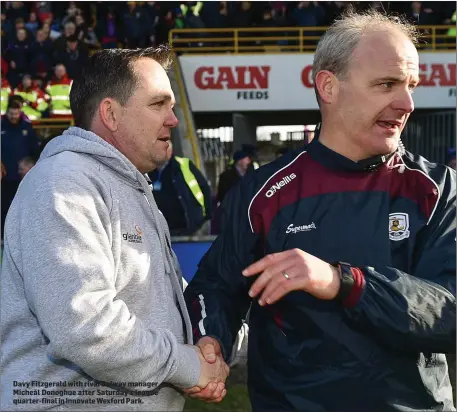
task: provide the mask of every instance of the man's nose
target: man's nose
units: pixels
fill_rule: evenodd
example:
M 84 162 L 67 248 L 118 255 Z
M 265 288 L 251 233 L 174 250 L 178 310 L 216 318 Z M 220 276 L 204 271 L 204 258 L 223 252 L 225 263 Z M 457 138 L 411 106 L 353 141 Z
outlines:
M 165 124 L 165 126 L 173 128 L 178 126 L 179 122 L 172 109 L 169 115 L 166 119 Z
M 411 90 L 409 88 L 407 89 L 403 89 L 399 91 L 394 102 L 393 103 L 393 108 L 396 110 L 401 111 L 408 114 L 413 112 L 414 110 L 414 102 L 412 96 Z

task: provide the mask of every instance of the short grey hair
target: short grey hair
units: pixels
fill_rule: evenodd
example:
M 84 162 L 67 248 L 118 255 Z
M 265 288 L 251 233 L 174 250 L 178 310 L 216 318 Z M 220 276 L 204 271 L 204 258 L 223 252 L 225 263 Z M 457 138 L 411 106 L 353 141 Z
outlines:
M 332 72 L 339 79 L 344 80 L 347 76 L 352 54 L 359 43 L 363 35 L 378 28 L 386 27 L 398 30 L 409 38 L 414 45 L 418 44 L 420 34 L 416 26 L 410 23 L 401 17 L 393 15 L 387 15 L 372 9 L 362 13 L 358 13 L 350 9 L 333 23 L 321 38 L 319 42 L 314 56 L 313 67 L 313 83 L 315 84 L 316 76 L 320 71 L 325 70 Z M 320 96 L 315 85 L 316 97 L 320 107 Z

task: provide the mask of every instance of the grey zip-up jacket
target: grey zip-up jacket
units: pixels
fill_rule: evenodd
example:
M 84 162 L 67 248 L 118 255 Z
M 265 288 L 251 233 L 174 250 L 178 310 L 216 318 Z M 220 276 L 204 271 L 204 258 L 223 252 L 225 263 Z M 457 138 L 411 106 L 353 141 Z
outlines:
M 37 165 L 26 175 L 11 206 L 5 225 L 4 251 L 1 278 L 1 334 L 2 346 L 1 363 L 2 377 L 1 410 L 155 410 L 182 410 L 185 401 L 178 388 L 188 388 L 197 384 L 200 372 L 200 363 L 196 352 L 188 344 L 192 344 L 192 331 L 182 292 L 182 278 L 176 258 L 171 249 L 167 224 L 157 207 L 147 180 L 126 157 L 95 134 L 73 126 L 47 145 Z M 129 394 L 117 393 L 119 388 L 128 390 Z

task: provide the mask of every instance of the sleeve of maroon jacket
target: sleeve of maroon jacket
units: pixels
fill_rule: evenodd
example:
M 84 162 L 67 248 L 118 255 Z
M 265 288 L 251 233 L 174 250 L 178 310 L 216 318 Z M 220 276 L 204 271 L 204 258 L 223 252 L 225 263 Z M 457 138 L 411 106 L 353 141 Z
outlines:
M 411 273 L 407 273 L 391 267 L 368 267 L 352 268 L 354 283 L 350 294 L 343 303 L 345 307 L 345 317 L 350 325 L 362 333 L 371 335 L 377 341 L 399 350 L 416 350 L 421 352 L 444 353 L 456 353 L 456 347 L 456 193 L 456 172 L 446 167 L 445 177 L 436 183 L 440 186 L 441 195 L 437 208 L 428 225 L 418 233 L 415 246 L 413 263 Z

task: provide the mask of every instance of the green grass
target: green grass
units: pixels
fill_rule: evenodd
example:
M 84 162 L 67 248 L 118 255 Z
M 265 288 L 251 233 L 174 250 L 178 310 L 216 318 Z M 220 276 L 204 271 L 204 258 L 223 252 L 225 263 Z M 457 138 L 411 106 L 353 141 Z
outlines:
M 252 410 L 249 399 L 247 387 L 246 385 L 247 373 L 245 365 L 236 365 L 231 370 L 226 383 L 227 393 L 223 401 L 219 404 L 207 403 L 197 400 L 190 399 L 186 400 L 184 412 L 195 411 L 212 411 L 216 412 L 229 411 L 250 412 Z
M 186 412 L 193 411 L 216 411 L 214 412 L 230 411 L 250 412 L 251 408 L 246 385 L 242 384 L 238 384 L 233 386 L 229 386 L 227 389 L 227 394 L 222 402 L 218 404 L 211 403 L 207 403 L 197 400 L 190 399 L 186 400 L 184 411 Z

